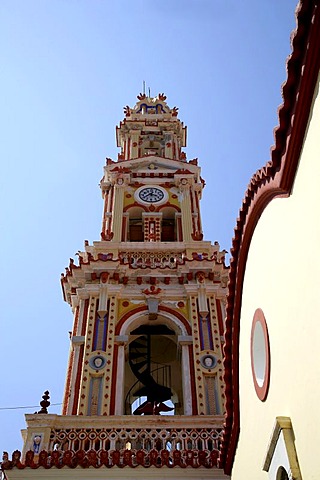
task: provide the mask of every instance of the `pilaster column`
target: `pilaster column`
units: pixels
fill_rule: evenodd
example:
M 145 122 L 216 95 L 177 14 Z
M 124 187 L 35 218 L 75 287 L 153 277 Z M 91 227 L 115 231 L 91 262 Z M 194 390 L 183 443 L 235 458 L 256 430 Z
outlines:
M 123 212 L 123 217 L 122 232 L 122 236 L 121 240 L 122 242 L 126 242 L 128 238 L 129 222 L 129 213 L 125 212 L 124 214 Z
M 122 227 L 123 217 L 124 193 L 125 189 L 125 183 L 123 178 L 119 177 L 116 184 L 114 186 L 114 204 L 112 224 L 113 239 L 111 240 L 114 242 L 121 242 Z
M 183 242 L 188 242 L 192 241 L 192 212 L 191 208 L 190 189 L 190 185 L 187 179 L 182 178 L 179 184 L 181 199 L 182 226 L 183 238 Z
M 80 379 L 82 367 L 86 325 L 88 308 L 88 300 L 89 296 L 81 296 L 78 307 L 78 315 L 75 316 L 75 322 L 73 334 L 71 338 L 70 355 L 70 362 L 68 368 L 67 380 L 65 394 L 65 398 L 63 408 L 63 413 L 69 415 L 76 414 L 77 412 L 79 394 L 80 384 Z M 77 388 L 71 388 L 71 386 L 75 387 Z
M 219 317 L 218 310 L 221 309 L 221 303 L 223 302 L 214 295 L 209 297 L 210 313 L 211 323 L 211 327 L 213 334 L 213 341 L 212 354 L 216 357 L 217 361 L 214 371 L 215 376 L 216 394 L 215 403 L 216 407 L 216 411 L 220 413 L 224 413 L 225 407 L 225 390 L 223 361 L 223 354 L 222 349 L 224 341 L 223 333 L 220 329 L 224 327 L 218 323 L 223 323 Z
M 51 429 L 52 428 L 50 424 L 56 415 L 46 415 L 48 422 L 46 426 L 44 421 L 42 425 L 32 426 L 28 426 L 26 433 L 26 437 L 24 440 L 24 447 L 22 453 L 22 457 L 24 461 L 26 453 L 30 450 L 34 452 L 34 461 L 37 462 L 39 457 L 39 453 L 43 450 L 48 450 L 49 448 Z
M 115 341 L 115 327 L 117 322 L 118 308 L 118 298 L 122 289 L 122 285 L 108 285 L 109 306 L 108 327 L 106 338 L 106 350 L 105 354 L 106 358 L 106 370 L 104 379 L 103 390 L 102 415 L 115 415 L 116 389 L 116 381 L 118 369 L 118 357 L 117 353 L 120 346 Z
M 165 136 L 164 134 L 165 148 L 165 157 L 168 158 L 172 159 L 173 157 L 173 133 L 171 132 L 166 132 Z
M 85 415 L 87 414 L 88 408 L 89 395 L 90 381 L 89 369 L 88 365 L 89 359 L 93 346 L 94 325 L 95 323 L 97 307 L 98 297 L 90 295 L 89 303 L 88 316 L 83 357 L 83 369 L 82 367 L 80 386 L 81 384 L 80 393 L 80 397 L 79 401 L 78 414 Z
M 181 346 L 181 353 L 182 381 L 183 397 L 184 415 L 192 415 L 192 398 L 191 381 L 190 374 L 192 366 L 190 362 L 189 351 L 188 345 L 192 345 L 192 336 L 178 336 L 178 342 Z
M 115 415 L 124 415 L 124 389 L 125 367 L 125 348 L 128 342 L 128 335 L 115 336 L 115 342 L 118 346 L 117 372 L 117 376 L 115 380 L 116 381 L 115 404 Z
M 130 131 L 131 141 L 129 156 L 129 160 L 130 159 L 138 158 L 139 142 L 139 139 L 140 131 L 135 130 L 131 130 L 133 131 Z
M 105 232 L 107 227 L 106 225 L 107 221 L 107 212 L 109 212 L 110 211 L 108 207 L 110 207 L 110 191 L 111 193 L 110 184 L 107 189 L 105 186 L 102 192 L 102 193 L 104 201 L 103 215 L 102 220 L 102 232 Z
M 196 402 L 197 400 L 197 415 L 206 415 L 205 396 L 205 392 L 203 374 L 200 362 L 201 356 L 201 341 L 199 320 L 197 303 L 198 299 L 198 288 L 196 284 L 190 285 L 184 285 L 188 295 L 189 305 L 189 316 L 193 334 L 193 345 L 194 365 L 192 366 L 194 370 L 195 385 L 191 387 L 196 389 L 197 395 Z
M 199 201 L 201 199 L 201 195 L 202 189 L 203 187 L 201 183 L 195 183 L 193 189 L 195 201 L 195 206 L 197 214 L 197 226 L 196 230 L 201 233 L 202 233 L 202 228 L 201 215 Z
M 98 308 L 97 312 L 100 318 L 102 318 L 107 314 L 108 288 L 108 284 L 106 284 L 104 280 L 101 280 L 100 284 L 100 288 L 99 299 Z
M 175 214 L 176 226 L 176 235 L 178 243 L 183 241 L 182 222 L 182 217 L 180 212 L 176 212 Z

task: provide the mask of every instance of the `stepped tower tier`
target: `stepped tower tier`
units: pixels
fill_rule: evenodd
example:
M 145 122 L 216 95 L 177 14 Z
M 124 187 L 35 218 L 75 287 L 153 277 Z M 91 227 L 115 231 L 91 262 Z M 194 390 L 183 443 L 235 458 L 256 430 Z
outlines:
M 186 128 L 177 117 L 178 108 L 168 108 L 163 93 L 155 98 L 149 98 L 144 95 L 139 95 L 137 105 L 132 109 L 125 107 L 125 118 L 116 131 L 117 143 L 121 150 L 117 163 L 108 158 L 101 184 L 102 193 L 104 200 L 104 211 L 101 238 L 113 243 L 124 242 L 186 242 L 203 240 L 199 204 L 204 183 L 200 175 L 200 169 L 197 165 L 197 158 L 187 162 L 185 153 L 181 150 L 186 144 Z
M 63 410 L 65 414 L 99 415 L 145 413 L 138 401 L 143 401 L 147 410 L 168 401 L 176 414 L 224 414 L 223 397 L 221 339 L 223 335 L 224 297 L 228 271 L 224 263 L 224 253 L 218 246 L 202 240 L 200 201 L 204 185 L 196 159 L 188 162 L 182 148 L 186 143 L 186 128 L 177 116 L 177 108 L 169 109 L 162 94 L 155 98 L 139 95 L 135 108 L 125 107 L 125 118 L 117 129 L 117 141 L 121 149 L 117 163 L 108 158 L 100 185 L 104 202 L 101 240 L 85 247 L 85 251 L 79 253 L 79 266 L 72 261 L 62 280 L 64 296 L 74 309 L 75 317 L 71 354 Z M 101 363 L 100 369 L 95 369 L 95 362 Z
M 50 427 L 45 420 L 39 429 L 39 415 L 28 416 L 28 429 L 25 433 L 24 455 L 28 450 L 34 451 L 34 437 L 40 437 L 41 447 L 46 450 L 71 451 L 70 455 L 87 455 L 92 449 L 100 462 L 103 455 L 107 457 L 108 465 L 128 465 L 122 456 L 125 449 L 131 452 L 131 464 L 174 466 L 216 467 L 224 415 L 224 393 L 222 353 L 228 268 L 225 264 L 225 250 L 220 250 L 219 244 L 203 240 L 200 203 L 204 182 L 197 159 L 188 160 L 182 149 L 186 146 L 186 128 L 178 118 L 178 109 L 168 107 L 164 93 L 152 99 L 141 93 L 134 108 L 125 107 L 125 117 L 116 130 L 117 143 L 120 149 L 117 161 L 107 158 L 101 183 L 103 214 L 100 240 L 85 244 L 83 251 L 79 251 L 77 262 L 72 259 L 61 280 L 64 299 L 70 304 L 74 317 L 62 412 L 61 416 L 50 416 Z M 225 478 L 216 468 L 216 478 Z M 118 452 L 119 460 L 113 459 L 114 451 Z

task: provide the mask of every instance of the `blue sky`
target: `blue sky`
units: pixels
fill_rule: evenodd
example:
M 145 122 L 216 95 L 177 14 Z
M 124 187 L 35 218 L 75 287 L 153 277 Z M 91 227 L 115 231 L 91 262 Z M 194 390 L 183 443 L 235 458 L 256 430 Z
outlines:
M 153 96 L 165 92 L 169 106 L 179 106 L 179 117 L 188 127 L 186 154 L 189 159 L 198 157 L 206 184 L 202 202 L 202 214 L 205 239 L 220 242 L 221 248 L 230 249 L 236 219 L 250 176 L 269 159 L 281 96 L 281 85 L 286 77 L 285 62 L 290 50 L 290 34 L 295 26 L 295 0 L 134 0 L 2 0 L 0 4 L 0 84 L 1 170 L 0 187 L 1 211 L 1 338 L 0 351 L 1 373 L 0 408 L 37 405 L 44 390 L 50 389 L 52 403 L 61 403 L 69 346 L 68 331 L 73 327 L 70 307 L 63 302 L 60 285 L 60 274 L 78 250 L 83 249 L 84 240 L 98 240 L 101 229 L 102 201 L 99 187 L 105 156 L 116 158 L 115 127 L 123 117 L 123 105 L 133 106 L 145 80 Z M 35 408 L 0 411 L 0 452 L 22 448 L 20 429 L 24 427 L 24 413 L 33 413 Z M 58 406 L 49 408 L 51 413 L 61 412 Z

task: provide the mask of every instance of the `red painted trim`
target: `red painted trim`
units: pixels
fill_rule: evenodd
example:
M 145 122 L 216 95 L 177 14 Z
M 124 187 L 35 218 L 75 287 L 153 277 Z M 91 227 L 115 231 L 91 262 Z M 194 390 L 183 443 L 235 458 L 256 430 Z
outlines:
M 124 206 L 123 212 L 127 212 L 129 210 L 134 207 L 139 207 L 146 212 L 150 211 L 149 210 L 148 206 L 145 206 L 135 201 L 136 202 L 132 203 L 129 205 L 125 207 Z
M 155 208 L 154 213 L 159 212 L 164 208 L 165 208 L 169 207 L 179 212 L 181 212 L 181 209 L 177 206 L 173 204 L 172 205 L 169 201 L 164 204 L 162 204 Z M 136 202 L 131 203 L 131 204 L 124 207 L 123 211 L 126 212 L 132 208 L 135 207 L 139 207 L 145 211 L 145 212 L 149 212 L 149 206 L 146 206 L 135 201 Z
M 96 302 L 96 307 L 94 316 L 94 320 L 93 333 L 92 338 L 91 351 L 94 351 L 95 341 L 96 335 L 99 336 L 100 320 L 98 319 L 99 317 L 97 313 L 98 307 L 98 302 Z
M 131 146 L 131 139 L 129 136 L 128 140 L 127 149 L 127 158 L 129 159 L 133 158 L 131 156 L 131 150 L 130 152 Z
M 77 335 L 78 326 L 79 320 L 79 306 L 77 306 L 76 309 L 74 324 L 73 329 L 72 335 L 75 336 Z
M 117 380 L 116 382 L 117 377 L 117 373 L 118 355 L 118 347 L 120 347 L 116 344 L 114 344 L 113 359 L 112 374 L 112 378 L 115 380 L 111 382 L 111 389 L 110 410 L 110 415 L 114 415 L 115 413 L 115 406 L 116 390 Z
M 131 310 L 125 314 L 121 318 L 117 324 L 115 330 L 115 335 L 119 335 L 122 327 L 126 320 L 137 313 L 141 312 L 146 311 L 148 310 L 146 305 L 143 305 L 143 306 L 135 308 L 136 309 Z
M 51 452 L 42 449 L 39 455 L 35 455 L 33 451 L 26 452 L 25 463 L 21 463 L 21 452 L 17 450 L 12 454 L 12 461 L 6 458 L 1 464 L 1 472 L 14 469 L 22 470 L 26 468 L 35 470 L 40 467 L 46 469 L 54 468 L 58 469 L 65 468 L 114 468 L 165 468 L 162 477 L 167 477 L 168 468 L 217 468 L 218 450 L 213 449 L 208 456 L 206 451 L 196 449 L 186 450 L 187 449 L 169 451 L 165 449 L 159 451 L 155 448 L 148 451 L 140 449 L 138 450 L 100 450 L 99 454 L 94 450 L 59 450 Z M 62 475 L 54 474 L 57 478 Z M 7 479 L 5 472 L 3 476 Z
M 67 373 L 66 383 L 64 392 L 64 396 L 62 410 L 62 415 L 66 415 L 67 413 L 70 396 L 71 388 L 70 390 L 72 372 L 74 360 L 74 349 L 73 347 L 70 351 Z
M 192 345 L 188 345 L 189 352 L 190 372 L 191 387 L 192 397 L 192 415 L 197 415 L 198 413 L 197 397 L 196 392 L 197 392 L 195 379 L 194 362 L 193 346 Z
M 124 159 L 124 160 L 128 160 L 127 149 L 127 142 L 125 139 L 123 145 L 121 152 L 122 155 L 123 153 Z M 118 158 L 119 160 L 119 156 L 118 154 Z M 112 171 L 115 169 L 111 170 Z
M 79 351 L 79 359 L 77 367 L 76 365 L 77 371 L 76 376 L 76 380 L 73 387 L 75 392 L 75 395 L 73 401 L 72 410 L 71 414 L 75 416 L 78 412 L 78 405 L 80 390 L 80 385 L 82 370 L 83 365 L 84 345 L 79 346 L 80 353 Z
M 166 203 L 161 205 L 156 208 L 155 212 L 161 212 L 162 209 L 169 207 L 175 210 L 180 213 L 181 211 L 180 207 L 177 206 L 173 204 L 168 201 Z
M 84 336 L 85 336 L 87 327 L 88 315 L 89 303 L 89 299 L 87 299 L 86 298 L 85 303 L 83 314 L 81 321 L 82 321 L 81 328 L 81 335 Z
M 271 152 L 271 160 L 253 176 L 246 193 L 235 229 L 230 267 L 227 304 L 225 357 L 226 411 L 227 411 L 224 434 L 220 455 L 220 465 L 224 470 L 226 474 L 231 474 L 240 430 L 239 397 L 239 343 L 240 317 L 244 274 L 251 240 L 256 225 L 265 208 L 272 199 L 278 196 L 288 196 L 291 192 L 307 126 L 320 66 L 320 20 L 319 9 L 314 0 L 301 0 L 297 10 L 297 28 L 292 39 L 293 51 L 287 62 L 288 79 L 283 87 L 283 103 L 279 110 L 279 125 L 275 131 L 275 145 Z
M 220 336 L 223 336 L 225 327 L 224 326 L 224 320 L 222 316 L 222 312 L 221 301 L 220 299 L 216 299 L 216 306 L 218 321 L 219 328 L 219 332 Z
M 200 209 L 198 193 L 196 191 L 195 194 L 195 198 L 197 213 L 198 213 L 197 220 L 198 226 L 197 230 L 200 232 L 201 232 L 201 228 L 200 213 Z
M 169 313 L 177 318 L 181 321 L 185 327 L 188 335 L 191 335 L 192 333 L 191 327 L 187 320 L 186 320 L 184 316 L 175 310 L 170 308 L 170 307 L 160 305 L 158 310 L 163 311 Z M 119 335 L 122 327 L 126 320 L 137 313 L 142 312 L 146 312 L 148 309 L 146 305 L 139 307 L 135 309 L 131 310 L 128 312 L 122 317 L 121 318 L 116 326 L 115 335 Z
M 113 216 L 114 200 L 114 186 L 112 186 L 110 194 L 110 209 L 109 211 L 111 214 L 112 215 L 108 216 L 108 228 L 107 230 L 111 231 L 112 220 Z
M 190 194 L 191 210 L 192 225 L 193 233 L 195 233 L 196 229 L 195 218 L 193 214 L 195 213 L 194 200 L 194 192 L 191 188 L 190 190 Z
M 183 236 L 182 225 L 182 221 L 181 217 L 178 217 L 177 220 L 178 233 L 179 237 L 178 236 L 178 241 L 183 241 Z
M 125 216 L 123 216 L 122 221 L 122 240 L 120 241 L 125 242 L 126 240 L 126 231 L 127 217 Z
M 192 333 L 191 327 L 189 323 L 185 317 L 181 314 L 175 310 L 170 308 L 170 307 L 160 305 L 159 308 L 160 311 L 164 311 L 169 313 L 177 318 L 182 322 L 185 327 L 188 335 L 191 335 Z
M 174 174 L 160 172 L 158 173 L 152 172 L 152 178 L 174 178 Z M 142 173 L 144 174 L 133 172 L 132 174 L 132 178 L 151 178 L 151 173 Z M 135 182 L 136 185 L 142 186 L 143 184 L 139 182 Z M 173 183 L 169 185 L 174 187 L 174 183 Z M 145 157 L 144 155 L 143 159 Z M 161 157 L 164 158 L 166 157 Z
M 250 342 L 251 362 L 251 366 L 254 385 L 258 397 L 262 402 L 266 399 L 268 392 L 270 380 L 270 350 L 268 330 L 267 325 L 263 311 L 259 308 L 255 311 L 252 325 Z M 254 363 L 254 339 L 257 323 L 261 325 L 264 338 L 265 354 L 265 367 L 263 384 L 260 386 L 257 381 L 256 373 Z
M 197 317 L 198 331 L 200 339 L 200 346 L 201 350 L 203 350 L 209 348 L 207 344 L 206 346 L 204 340 L 204 335 L 202 322 L 200 313 L 199 312 L 199 302 L 197 298 L 196 303 L 197 313 Z
M 75 416 L 78 412 L 78 405 L 80 389 L 80 385 L 83 363 L 84 345 L 79 346 L 79 359 L 77 365 L 73 364 L 73 370 L 76 369 L 76 377 L 75 382 L 73 386 L 75 392 L 75 396 L 73 400 L 72 410 L 71 414 Z M 84 336 L 86 335 L 87 322 L 89 303 L 89 299 L 86 299 L 85 302 L 82 319 L 80 319 L 81 323 L 81 335 Z
M 103 210 L 102 227 L 102 232 L 105 232 L 106 230 L 106 221 L 107 203 L 109 192 L 110 191 L 105 191 L 104 194 L 104 206 Z

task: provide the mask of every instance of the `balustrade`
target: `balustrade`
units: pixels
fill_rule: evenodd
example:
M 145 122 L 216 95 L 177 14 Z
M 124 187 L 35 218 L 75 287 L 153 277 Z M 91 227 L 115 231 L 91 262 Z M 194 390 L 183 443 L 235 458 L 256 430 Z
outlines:
M 183 264 L 184 253 L 180 252 L 171 252 L 160 252 L 121 252 L 120 256 L 122 264 L 129 264 L 133 268 L 165 268 L 176 269 L 178 264 Z

